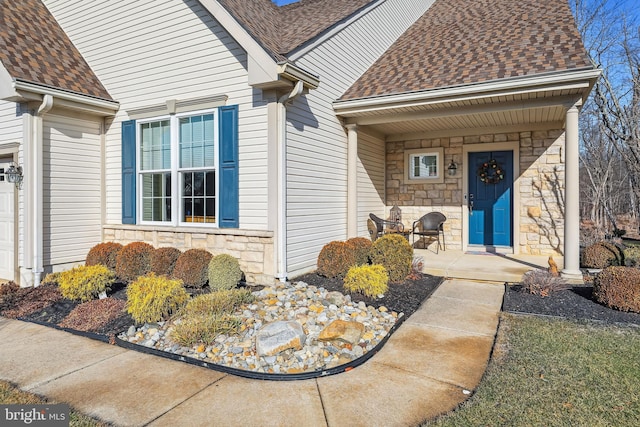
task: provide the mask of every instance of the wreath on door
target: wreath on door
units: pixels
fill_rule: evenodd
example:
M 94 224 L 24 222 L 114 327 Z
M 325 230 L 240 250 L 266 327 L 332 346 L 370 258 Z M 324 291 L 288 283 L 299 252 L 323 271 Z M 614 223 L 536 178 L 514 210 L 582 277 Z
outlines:
M 496 184 L 504 179 L 505 174 L 502 168 L 495 159 L 491 159 L 490 161 L 482 163 L 478 169 L 477 174 L 480 180 L 485 183 L 490 184 Z

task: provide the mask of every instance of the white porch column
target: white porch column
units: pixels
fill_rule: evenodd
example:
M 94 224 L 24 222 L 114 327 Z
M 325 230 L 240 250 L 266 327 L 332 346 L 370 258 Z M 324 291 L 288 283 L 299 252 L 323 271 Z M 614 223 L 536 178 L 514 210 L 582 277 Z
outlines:
M 565 205 L 564 238 L 564 268 L 562 271 L 562 276 L 570 279 L 581 279 L 582 275 L 579 266 L 579 224 L 580 220 L 579 205 L 579 131 L 578 118 L 579 114 L 578 103 L 569 108 L 566 114 L 565 145 Z
M 357 125 L 350 124 L 346 125 L 348 141 L 347 162 L 347 238 L 357 237 L 358 233 L 357 228 L 358 209 L 357 196 L 357 169 L 358 147 L 358 142 Z

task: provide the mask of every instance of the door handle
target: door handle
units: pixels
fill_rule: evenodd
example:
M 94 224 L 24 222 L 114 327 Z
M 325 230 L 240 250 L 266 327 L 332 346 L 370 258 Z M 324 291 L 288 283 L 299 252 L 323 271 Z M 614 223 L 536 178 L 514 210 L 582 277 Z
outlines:
M 473 193 L 470 193 L 469 196 L 469 201 L 468 205 L 469 211 L 472 215 L 473 212 L 473 210 L 474 200 L 473 202 L 474 197 Z

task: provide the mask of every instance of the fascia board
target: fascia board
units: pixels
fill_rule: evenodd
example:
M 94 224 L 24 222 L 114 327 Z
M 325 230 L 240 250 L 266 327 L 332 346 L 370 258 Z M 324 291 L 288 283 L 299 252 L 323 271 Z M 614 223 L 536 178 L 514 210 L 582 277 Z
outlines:
M 104 116 L 108 116 L 115 115 L 119 108 L 119 103 L 115 101 L 106 100 L 49 87 L 27 82 L 16 80 L 13 86 L 16 93 L 24 100 L 31 100 L 35 97 L 40 98 L 44 95 L 50 95 L 54 98 L 54 102 L 56 106 L 99 115 Z
M 482 98 L 519 93 L 576 88 L 582 89 L 587 93 L 602 72 L 598 69 L 587 69 L 589 70 L 567 71 L 558 73 L 497 80 L 489 82 L 481 83 L 393 95 L 387 95 L 343 101 L 336 101 L 333 105 L 337 114 L 345 115 L 403 107 L 439 103 L 443 103 Z
M 248 64 L 249 80 L 251 85 L 257 85 L 270 81 L 277 81 L 277 62 L 265 50 L 237 21 L 217 0 L 199 0 L 202 5 L 222 26 L 247 53 L 249 57 Z

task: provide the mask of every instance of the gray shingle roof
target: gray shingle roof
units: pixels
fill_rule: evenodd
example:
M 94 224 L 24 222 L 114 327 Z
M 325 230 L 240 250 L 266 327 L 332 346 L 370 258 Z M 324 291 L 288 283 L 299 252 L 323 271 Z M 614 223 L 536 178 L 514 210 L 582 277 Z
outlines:
M 346 91 L 341 100 L 354 99 L 432 89 L 572 69 L 578 69 L 592 66 L 581 40 L 566 0 L 436 0 L 433 6 L 407 30 L 369 70 Z
M 22 0 L 18 1 L 0 1 L 0 61 L 8 71 L 12 78 L 57 88 L 99 98 L 111 100 L 112 98 L 94 73 L 45 6 L 38 0 Z
M 218 0 L 251 35 L 278 61 L 286 60 L 286 55 L 295 49 L 351 15 L 374 0 L 304 0 L 284 6 L 278 7 L 269 0 Z

